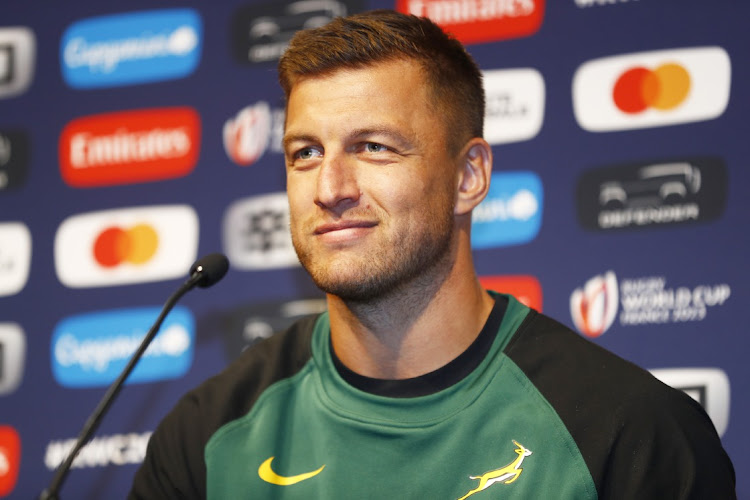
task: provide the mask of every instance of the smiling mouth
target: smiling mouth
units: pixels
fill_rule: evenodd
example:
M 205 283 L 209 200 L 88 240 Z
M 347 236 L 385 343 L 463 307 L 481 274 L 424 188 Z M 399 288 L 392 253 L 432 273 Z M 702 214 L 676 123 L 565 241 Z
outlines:
M 343 221 L 325 224 L 317 226 L 314 231 L 315 236 L 339 231 L 363 229 L 368 229 L 376 226 L 378 222 L 370 221 Z

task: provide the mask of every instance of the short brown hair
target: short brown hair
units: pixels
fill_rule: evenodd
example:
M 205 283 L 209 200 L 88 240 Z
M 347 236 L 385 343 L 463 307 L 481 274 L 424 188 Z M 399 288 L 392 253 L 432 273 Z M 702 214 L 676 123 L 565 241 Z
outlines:
M 459 146 L 472 137 L 482 137 L 485 101 L 481 72 L 462 44 L 429 19 L 387 10 L 376 10 L 344 17 L 340 17 L 321 27 L 298 32 L 291 41 L 278 66 L 280 83 L 287 99 L 296 83 L 305 77 L 325 75 L 344 68 L 361 68 L 379 62 L 401 59 L 411 59 L 420 64 L 440 109 L 444 112 L 447 129 L 454 138 L 452 147 Z

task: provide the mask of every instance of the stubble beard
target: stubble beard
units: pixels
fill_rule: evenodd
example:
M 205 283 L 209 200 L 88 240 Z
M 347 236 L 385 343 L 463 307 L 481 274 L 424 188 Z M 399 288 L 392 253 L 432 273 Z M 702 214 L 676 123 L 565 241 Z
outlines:
M 389 300 L 405 294 L 429 293 L 429 289 L 438 286 L 449 270 L 452 243 L 455 231 L 452 206 L 444 208 L 437 213 L 427 216 L 417 230 L 399 232 L 391 238 L 376 245 L 368 255 L 354 255 L 349 258 L 333 259 L 329 262 L 321 262 L 319 257 L 315 256 L 308 245 L 293 236 L 292 240 L 300 262 L 320 289 L 351 304 L 363 304 Z

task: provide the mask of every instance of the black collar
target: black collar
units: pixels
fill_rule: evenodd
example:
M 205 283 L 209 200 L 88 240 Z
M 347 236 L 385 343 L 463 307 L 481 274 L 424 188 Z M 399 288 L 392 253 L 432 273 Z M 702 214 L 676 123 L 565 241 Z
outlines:
M 474 370 L 483 360 L 489 351 L 500 327 L 508 302 L 504 296 L 497 296 L 492 310 L 484 326 L 475 340 L 464 352 L 445 365 L 431 372 L 414 378 L 394 380 L 371 378 L 355 373 L 344 365 L 334 353 L 332 346 L 329 346 L 334 365 L 341 377 L 349 384 L 362 391 L 381 396 L 399 398 L 415 397 L 424 396 L 438 392 L 455 384 Z

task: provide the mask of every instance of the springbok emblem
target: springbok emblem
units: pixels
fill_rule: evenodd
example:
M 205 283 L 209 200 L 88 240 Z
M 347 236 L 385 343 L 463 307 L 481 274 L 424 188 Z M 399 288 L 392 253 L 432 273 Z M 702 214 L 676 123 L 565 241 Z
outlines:
M 479 484 L 476 488 L 471 490 L 465 495 L 457 500 L 464 500 L 470 496 L 483 490 L 498 482 L 502 482 L 505 484 L 509 484 L 517 480 L 523 470 L 521 465 L 525 458 L 531 455 L 532 452 L 513 439 L 513 443 L 518 447 L 514 450 L 518 455 L 510 464 L 498 469 L 489 471 L 480 476 L 470 476 L 470 479 L 479 479 Z

